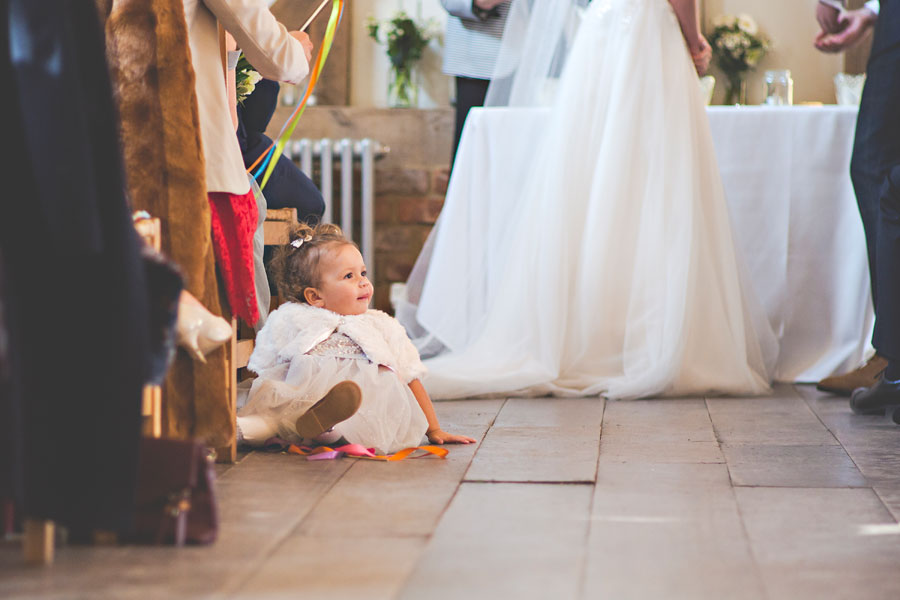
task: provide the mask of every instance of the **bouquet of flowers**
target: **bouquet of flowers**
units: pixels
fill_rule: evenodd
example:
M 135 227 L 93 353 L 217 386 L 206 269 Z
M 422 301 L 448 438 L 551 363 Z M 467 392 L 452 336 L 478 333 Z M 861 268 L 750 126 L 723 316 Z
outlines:
M 432 21 L 420 25 L 403 11 L 399 11 L 394 17 L 381 24 L 371 16 L 367 24 L 369 36 L 378 43 L 385 43 L 388 57 L 391 63 L 391 80 L 389 84 L 389 93 L 392 105 L 404 107 L 414 106 L 417 102 L 418 87 L 413 80 L 413 69 L 422 58 L 425 49 L 431 40 L 437 36 L 437 25 Z M 380 39 L 383 32 L 384 40 Z
M 235 82 L 237 101 L 239 104 L 243 104 L 244 99 L 254 91 L 256 84 L 263 78 L 252 66 L 248 61 L 242 52 L 235 69 Z
M 713 21 L 713 30 L 708 40 L 712 48 L 715 61 L 726 77 L 728 82 L 725 104 L 743 103 L 743 81 L 746 73 L 755 67 L 768 51 L 769 41 L 759 33 L 758 25 L 753 18 L 745 14 L 735 15 L 721 15 Z

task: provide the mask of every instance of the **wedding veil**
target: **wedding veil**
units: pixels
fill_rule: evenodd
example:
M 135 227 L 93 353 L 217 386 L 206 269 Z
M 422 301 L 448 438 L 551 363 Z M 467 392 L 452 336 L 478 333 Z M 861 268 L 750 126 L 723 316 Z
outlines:
M 552 92 L 562 72 L 564 64 L 576 34 L 582 15 L 590 0 L 512 0 L 494 72 L 484 106 L 503 107 L 507 106 L 522 107 L 545 106 L 552 102 Z M 404 326 L 424 359 L 441 353 L 446 349 L 443 343 L 418 322 L 418 306 L 428 273 L 436 236 L 441 227 L 440 219 L 427 239 L 404 288 L 390 298 L 397 318 Z M 526 136 L 518 143 L 508 144 L 522 153 L 521 164 L 528 164 L 536 140 Z M 511 184 L 523 182 L 511 179 Z
M 486 97 L 485 106 L 536 106 L 549 105 L 552 101 L 555 85 L 560 76 L 583 14 L 590 0 L 512 0 L 492 80 Z

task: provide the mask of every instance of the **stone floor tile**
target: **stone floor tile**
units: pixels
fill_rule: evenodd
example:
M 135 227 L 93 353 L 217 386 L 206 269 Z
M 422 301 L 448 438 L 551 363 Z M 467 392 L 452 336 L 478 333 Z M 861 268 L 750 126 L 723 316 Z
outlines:
M 521 427 L 538 428 L 576 428 L 602 424 L 605 401 L 602 397 L 574 398 L 553 398 L 511 398 L 507 400 L 493 426 L 495 428 Z
M 217 483 L 216 491 L 219 499 L 220 541 L 214 548 L 229 548 L 241 552 L 247 552 L 256 545 L 251 541 L 258 537 L 261 545 L 270 536 L 281 536 L 300 523 L 353 465 L 350 460 L 324 461 L 308 461 L 303 457 L 291 454 L 254 452 L 235 468 L 227 472 Z M 235 545 L 230 543 L 233 534 Z
M 843 598 L 863 600 L 900 599 L 900 579 L 897 575 L 897 566 L 900 562 L 900 535 L 894 519 L 871 489 L 834 489 L 737 488 L 735 492 L 749 538 L 769 596 L 773 600 L 795 600 L 829 598 Z
M 826 426 L 830 429 L 842 445 L 860 447 L 867 446 L 884 449 L 891 448 L 900 451 L 900 428 L 883 415 L 856 415 L 850 410 L 847 398 L 817 391 L 813 386 L 798 385 L 794 388 Z
M 22 591 L 8 596 L 0 586 L 0 597 L 9 598 L 58 594 L 72 599 L 71 589 L 83 590 L 82 598 L 147 598 L 203 597 L 249 576 L 250 570 L 270 553 L 303 519 L 351 465 L 346 461 L 311 463 L 298 456 L 275 453 L 253 452 L 222 473 L 215 484 L 220 519 L 218 540 L 210 546 L 175 549 L 170 547 L 132 546 L 115 547 L 63 546 L 57 549 L 57 559 L 51 569 L 31 571 L 42 574 L 35 582 L 27 577 L 22 583 Z M 115 576 L 97 577 L 104 569 Z M 37 585 L 37 591 L 27 588 Z
M 475 427 L 478 431 L 486 423 L 490 425 L 495 421 L 500 411 L 505 403 L 505 399 L 470 399 L 466 400 L 443 400 L 434 402 L 435 410 L 442 427 L 446 430 L 475 437 L 477 432 L 468 433 L 467 427 Z
M 601 439 L 599 462 L 641 462 L 658 464 L 663 463 L 725 463 L 718 441 L 662 441 L 638 439 L 608 438 L 604 436 Z
M 623 462 L 672 463 L 682 462 L 695 463 L 720 463 L 724 462 L 708 413 L 705 401 L 701 399 L 663 399 L 659 400 L 617 401 L 608 402 L 604 414 L 601 442 L 600 461 Z
M 725 466 L 718 464 L 615 464 L 600 462 L 593 506 L 583 599 L 599 598 L 634 599 L 655 598 L 680 599 L 763 598 L 762 587 L 742 526 L 740 516 Z
M 554 482 L 589 483 L 594 481 L 600 443 L 600 429 L 599 424 L 594 427 L 566 431 L 547 428 L 517 428 L 511 427 L 491 429 L 478 451 L 465 477 L 465 481 L 504 482 Z
M 900 523 L 900 485 L 895 486 L 877 486 L 873 489 L 897 521 Z
M 398 598 L 405 599 L 521 599 L 576 598 L 580 582 L 592 488 L 584 485 L 466 483 L 462 486 L 434 534 L 422 558 Z
M 515 398 L 507 401 L 478 451 L 465 477 L 466 481 L 531 482 L 593 482 L 595 474 L 603 416 L 604 400 L 596 398 L 551 399 Z
M 230 573 L 241 570 L 241 561 L 218 561 L 209 554 L 212 547 L 190 547 L 179 549 L 168 547 L 98 547 L 69 545 L 57 548 L 54 565 L 44 568 L 36 567 L 20 568 L 16 565 L 4 565 L 4 552 L 0 552 L 0 596 L 6 600 L 33 599 L 98 600 L 160 600 L 176 598 L 212 598 L 217 596 L 220 582 Z M 242 570 L 246 575 L 248 566 L 245 562 Z
M 868 482 L 841 446 L 826 446 L 750 445 L 746 444 L 734 445 L 723 444 L 722 448 L 734 486 L 807 487 L 856 487 L 867 486 Z
M 900 430 L 897 434 L 898 439 L 896 444 L 881 447 L 846 445 L 846 450 L 870 485 L 895 486 L 900 486 Z
M 730 444 L 815 445 L 839 445 L 834 437 L 791 386 L 776 386 L 773 396 L 754 398 L 719 398 L 707 400 L 710 415 L 719 442 Z
M 656 399 L 652 400 L 622 401 L 608 401 L 603 415 L 603 438 L 609 440 L 613 438 L 623 438 L 630 440 L 669 442 L 715 442 L 716 439 L 705 401 L 701 399 Z
M 347 537 L 351 536 L 374 537 L 381 535 L 391 537 L 428 535 L 434 530 L 441 515 L 455 493 L 478 448 L 477 444 L 465 445 L 448 445 L 449 454 L 445 460 L 432 457 L 393 462 L 357 461 L 341 480 L 328 492 L 300 528 L 305 535 L 322 537 L 329 536 Z M 453 403 L 441 402 L 436 407 L 442 427 L 481 440 L 493 422 L 503 403 L 502 399 Z M 477 410 L 466 411 L 468 405 Z
M 233 600 L 390 600 L 394 598 L 409 576 L 426 545 L 426 538 L 357 537 L 308 537 L 299 535 L 290 537 L 236 590 L 229 591 L 223 597 Z

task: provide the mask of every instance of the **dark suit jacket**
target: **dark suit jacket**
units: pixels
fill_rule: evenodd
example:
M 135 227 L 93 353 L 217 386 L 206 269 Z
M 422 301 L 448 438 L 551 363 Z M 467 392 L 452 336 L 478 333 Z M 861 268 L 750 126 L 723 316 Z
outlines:
M 95 0 L 1 0 L 3 20 L 0 71 L 10 88 L 4 138 L 14 157 L 3 163 L 4 200 L 0 228 L 0 254 L 2 258 L 4 332 L 8 343 L 6 386 L 0 390 L 0 498 L 13 497 L 28 516 L 53 519 L 76 530 L 106 529 L 122 531 L 130 527 L 133 508 L 139 436 L 141 391 L 148 371 L 148 300 L 137 240 L 125 196 L 116 120 Z

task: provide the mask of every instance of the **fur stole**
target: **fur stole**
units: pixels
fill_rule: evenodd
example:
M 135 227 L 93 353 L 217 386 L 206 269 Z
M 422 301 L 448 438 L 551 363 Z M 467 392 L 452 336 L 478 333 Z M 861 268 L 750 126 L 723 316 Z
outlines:
M 107 57 L 121 120 L 120 128 L 128 194 L 134 209 L 143 209 L 162 220 L 162 251 L 181 267 L 188 288 L 213 314 L 225 314 L 216 275 L 211 238 L 210 212 L 205 185 L 205 164 L 200 141 L 198 108 L 183 0 L 96 0 L 100 16 L 105 22 Z M 229 407 L 229 371 L 224 348 L 210 354 L 205 365 L 193 361 L 180 350 L 164 385 L 164 436 L 183 438 L 196 437 L 213 447 L 229 445 L 234 433 L 233 417 Z
M 423 377 L 426 371 L 417 351 L 402 325 L 388 314 L 374 309 L 360 315 L 340 315 L 329 310 L 289 301 L 270 314 L 264 326 L 257 336 L 255 348 L 248 364 L 250 370 L 259 373 L 278 364 L 291 362 L 294 358 L 304 355 L 335 332 L 344 334 L 357 343 L 371 362 L 388 367 L 396 371 L 405 383 Z

